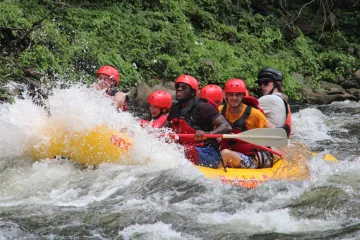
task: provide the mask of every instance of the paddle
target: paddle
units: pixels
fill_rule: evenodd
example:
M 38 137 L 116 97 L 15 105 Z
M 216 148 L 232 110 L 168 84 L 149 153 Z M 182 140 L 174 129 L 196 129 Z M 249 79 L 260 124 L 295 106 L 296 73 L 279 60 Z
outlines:
M 251 143 L 255 145 L 261 146 L 265 146 L 284 147 L 288 145 L 288 140 L 287 135 L 285 130 L 281 128 L 258 128 L 250 130 L 237 134 L 205 134 L 204 138 L 220 138 L 233 139 L 237 139 Z M 196 134 L 176 134 L 181 138 L 194 138 Z

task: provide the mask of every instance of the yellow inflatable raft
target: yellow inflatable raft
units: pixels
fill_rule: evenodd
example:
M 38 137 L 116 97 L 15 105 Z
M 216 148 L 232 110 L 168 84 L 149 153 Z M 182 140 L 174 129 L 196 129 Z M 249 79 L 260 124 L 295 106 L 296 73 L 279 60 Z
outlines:
M 310 149 L 303 144 L 295 142 L 285 149 L 282 149 L 283 154 L 283 158 L 278 160 L 273 166 L 272 168 L 254 169 L 230 168 L 226 168 L 226 173 L 224 168 L 213 169 L 211 168 L 197 166 L 200 172 L 208 178 L 221 181 L 223 185 L 239 186 L 247 188 L 255 188 L 261 185 L 261 184 L 270 180 L 276 180 L 297 181 L 310 179 L 310 172 L 308 166 L 308 161 L 311 157 L 316 155 L 318 153 L 311 153 Z M 328 161 L 338 162 L 337 158 L 327 153 L 322 159 Z
M 74 161 L 82 164 L 91 165 L 98 165 L 102 163 L 120 163 L 123 157 L 128 155 L 128 151 L 131 147 L 133 143 L 131 138 L 125 134 L 116 132 L 105 126 L 99 126 L 89 130 L 83 131 L 75 131 L 75 132 L 68 130 L 62 126 L 55 126 L 45 129 L 41 135 L 44 136 L 40 139 L 33 139 L 34 142 L 31 149 L 31 154 L 35 160 L 49 158 L 51 159 L 57 156 L 61 156 L 69 158 Z
M 41 139 L 33 139 L 33 143 L 31 149 L 31 154 L 35 160 L 49 158 L 51 159 L 57 156 L 67 157 L 76 162 L 87 165 L 98 165 L 102 163 L 114 163 L 121 164 L 123 157 L 127 157 L 133 144 L 132 138 L 125 134 L 117 132 L 105 126 L 99 126 L 89 130 L 83 131 L 72 131 L 68 130 L 62 126 L 53 124 L 53 126 L 46 129 L 40 134 Z M 223 168 L 214 169 L 205 167 L 196 166 L 203 175 L 210 179 L 220 180 L 223 184 L 248 188 L 254 188 L 269 180 L 283 180 L 292 181 L 310 179 L 310 173 L 307 162 L 311 157 L 312 153 L 305 145 L 298 143 L 293 143 L 292 146 L 281 150 L 283 154 L 283 158 L 277 161 L 272 168 L 260 169 L 227 168 L 225 173 Z M 331 161 L 338 161 L 331 155 L 325 155 L 324 159 Z

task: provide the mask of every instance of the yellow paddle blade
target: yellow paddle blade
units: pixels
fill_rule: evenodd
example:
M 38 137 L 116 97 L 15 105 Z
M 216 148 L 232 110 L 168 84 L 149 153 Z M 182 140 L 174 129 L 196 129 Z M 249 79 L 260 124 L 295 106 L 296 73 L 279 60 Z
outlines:
M 339 162 L 337 158 L 330 154 L 325 154 L 323 158 L 323 160 L 328 161 L 332 161 L 337 163 Z M 312 156 L 316 156 L 318 154 L 317 152 L 313 152 L 312 155 Z

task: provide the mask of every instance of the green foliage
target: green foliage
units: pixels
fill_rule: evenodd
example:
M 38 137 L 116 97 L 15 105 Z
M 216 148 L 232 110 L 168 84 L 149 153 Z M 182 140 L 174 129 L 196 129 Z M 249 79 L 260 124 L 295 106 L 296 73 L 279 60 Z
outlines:
M 173 81 L 179 75 L 183 73 L 191 74 L 200 80 L 201 86 L 211 83 L 224 84 L 228 78 L 244 78 L 249 88 L 254 88 L 257 74 L 260 69 L 269 66 L 276 68 L 285 73 L 284 89 L 291 99 L 299 99 L 298 89 L 302 86 L 290 76 L 294 71 L 303 75 L 315 86 L 321 80 L 333 81 L 338 74 L 344 75 L 350 69 L 354 68 L 358 59 L 343 50 L 350 46 L 360 50 L 359 38 L 355 38 L 342 29 L 323 32 L 320 39 L 310 37 L 298 28 L 295 36 L 290 40 L 284 31 L 279 16 L 284 13 L 278 9 L 266 14 L 257 14 L 252 8 L 255 2 L 247 0 L 234 1 L 228 0 L 142 0 L 117 2 L 112 0 L 95 1 L 66 1 L 56 2 L 48 0 L 13 1 L 0 2 L 0 27 L 17 28 L 9 32 L 0 34 L 0 81 L 16 80 L 24 74 L 22 69 L 30 69 L 45 74 L 50 78 L 55 75 L 71 81 L 82 81 L 88 83 L 94 81 L 94 74 L 101 65 L 110 64 L 120 70 L 121 75 L 120 88 L 133 87 L 139 80 L 151 83 L 161 80 Z M 359 25 L 359 15 L 346 14 L 347 18 L 338 22 L 356 30 Z M 32 31 L 20 40 L 21 45 L 15 45 L 12 40 L 21 38 L 28 29 Z M 313 14 L 313 9 L 304 9 L 304 13 Z M 39 26 L 33 26 L 38 20 L 43 20 Z M 298 7 L 301 3 L 293 5 Z
M 0 26 L 10 26 L 14 28 L 19 28 L 30 27 L 30 22 L 24 17 L 23 10 L 20 6 L 14 5 L 13 3 L 9 2 L 0 2 Z

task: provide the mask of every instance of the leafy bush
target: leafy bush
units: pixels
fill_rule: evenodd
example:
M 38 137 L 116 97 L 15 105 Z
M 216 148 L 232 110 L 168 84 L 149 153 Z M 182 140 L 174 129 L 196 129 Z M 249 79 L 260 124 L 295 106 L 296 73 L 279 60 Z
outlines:
M 174 81 L 177 76 L 183 73 L 191 74 L 200 80 L 201 86 L 211 83 L 223 84 L 227 79 L 236 77 L 245 79 L 249 88 L 253 88 L 258 71 L 265 67 L 274 67 L 283 72 L 285 77 L 284 89 L 291 99 L 299 99 L 298 89 L 302 86 L 290 76 L 294 72 L 302 73 L 315 86 L 318 81 L 323 80 L 331 81 L 339 74 L 345 74 L 347 70 L 355 67 L 357 58 L 343 51 L 346 46 L 360 47 L 359 40 L 340 30 L 323 32 L 320 42 L 306 35 L 298 28 L 294 38 L 289 38 L 283 30 L 279 16 L 284 13 L 278 9 L 268 10 L 267 14 L 259 14 L 254 11 L 255 2 L 247 0 L 234 1 L 202 0 L 169 0 L 117 1 L 108 0 L 98 1 L 69 1 L 55 2 L 48 0 L 37 1 L 31 0 L 27 1 L 13 0 L 0 3 L 0 26 L 15 29 L 2 31 L 0 35 L 1 50 L 0 61 L 0 81 L 17 80 L 25 74 L 23 69 L 31 69 L 55 79 L 62 78 L 73 81 L 81 81 L 89 83 L 94 80 L 94 74 L 101 65 L 109 64 L 119 69 L 121 73 L 120 88 L 132 87 L 139 81 L 154 83 L 160 80 Z M 352 28 L 359 26 L 358 15 L 347 15 L 349 20 L 340 22 Z M 22 40 L 14 46 L 14 39 Z M 308 9 L 307 14 L 313 13 Z

